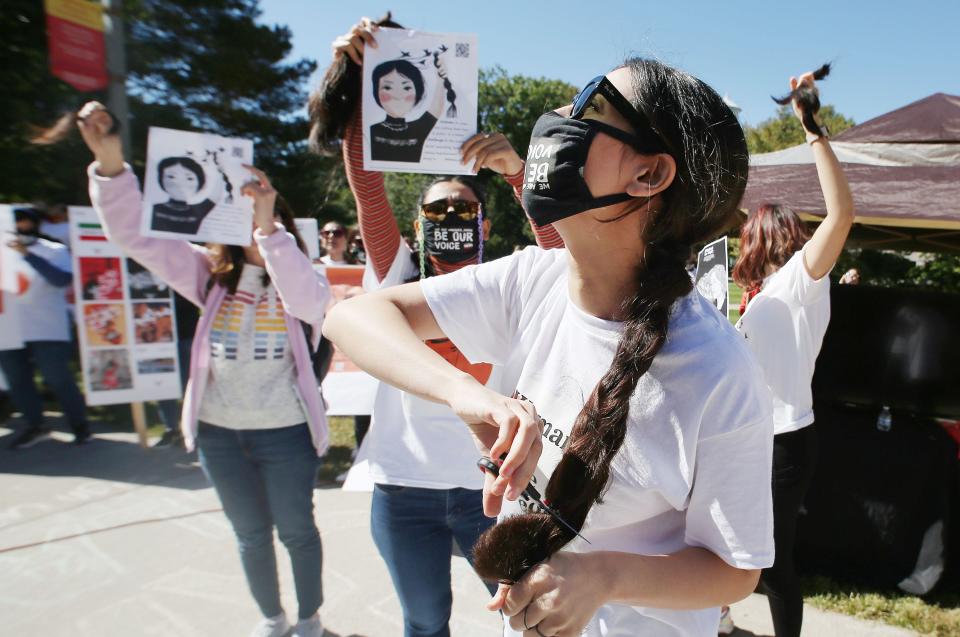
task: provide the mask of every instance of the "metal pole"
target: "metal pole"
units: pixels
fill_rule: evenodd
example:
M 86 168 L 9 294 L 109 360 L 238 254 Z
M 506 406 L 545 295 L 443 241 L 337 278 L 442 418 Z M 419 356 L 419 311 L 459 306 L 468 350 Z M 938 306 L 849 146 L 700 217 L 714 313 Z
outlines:
M 122 0 L 102 0 L 104 8 L 105 42 L 109 80 L 108 91 L 108 108 L 120 122 L 120 130 L 124 153 L 128 160 L 131 158 L 131 149 L 128 102 L 126 90 L 126 63 Z

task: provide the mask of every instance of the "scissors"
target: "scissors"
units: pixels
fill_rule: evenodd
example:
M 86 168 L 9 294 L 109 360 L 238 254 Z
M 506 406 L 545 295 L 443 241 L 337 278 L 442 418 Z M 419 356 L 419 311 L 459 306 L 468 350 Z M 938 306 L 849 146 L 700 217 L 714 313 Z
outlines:
M 522 493 L 532 500 L 559 523 L 589 544 L 593 544 L 591 542 L 560 516 L 556 510 L 544 503 L 543 499 L 538 491 L 532 484 L 528 484 Z M 489 472 L 495 477 L 499 477 L 499 466 L 491 458 L 484 456 L 477 461 L 477 465 L 483 470 Z

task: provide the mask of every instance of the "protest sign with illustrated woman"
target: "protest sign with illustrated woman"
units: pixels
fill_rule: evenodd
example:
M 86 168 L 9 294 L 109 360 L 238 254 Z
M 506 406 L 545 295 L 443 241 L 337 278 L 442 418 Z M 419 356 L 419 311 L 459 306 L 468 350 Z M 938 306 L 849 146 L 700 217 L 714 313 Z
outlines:
M 363 71 L 364 168 L 368 170 L 460 174 L 471 174 L 470 167 L 462 165 L 459 149 L 465 140 L 476 133 L 478 77 L 475 36 L 464 34 L 437 34 L 398 29 L 383 29 L 377 40 L 377 46 L 369 49 Z
M 231 245 L 249 245 L 253 213 L 249 202 L 239 195 L 239 189 L 248 177 L 243 165 L 253 163 L 253 143 L 249 140 L 223 137 L 216 135 L 151 127 L 149 134 L 146 173 L 144 181 L 143 217 L 142 234 L 150 237 L 221 243 Z

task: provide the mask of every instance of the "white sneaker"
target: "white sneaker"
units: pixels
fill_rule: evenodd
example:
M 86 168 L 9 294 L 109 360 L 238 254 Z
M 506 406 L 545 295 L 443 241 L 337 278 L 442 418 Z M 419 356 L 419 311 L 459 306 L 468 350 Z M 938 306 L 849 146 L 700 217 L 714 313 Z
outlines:
M 274 617 L 262 619 L 255 627 L 249 637 L 286 637 L 290 631 L 291 627 L 284 612 Z
M 718 635 L 730 635 L 737 629 L 732 619 L 729 607 L 723 607 L 721 613 L 720 621 L 718 629 Z
M 308 619 L 300 619 L 293 629 L 291 637 L 322 637 L 324 631 L 319 614 L 315 614 L 314 616 Z

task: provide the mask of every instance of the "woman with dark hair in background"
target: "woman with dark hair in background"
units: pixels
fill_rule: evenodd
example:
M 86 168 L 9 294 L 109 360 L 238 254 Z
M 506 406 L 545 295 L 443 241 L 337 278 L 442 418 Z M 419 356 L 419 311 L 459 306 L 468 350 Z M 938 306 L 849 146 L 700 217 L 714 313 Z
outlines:
M 506 634 L 573 636 L 654 635 L 714 637 L 721 605 L 746 597 L 773 560 L 770 461 L 772 441 L 770 399 L 759 370 L 732 326 L 694 290 L 685 266 L 692 246 L 713 238 L 734 221 L 749 169 L 743 129 L 720 96 L 700 80 L 650 60 L 632 59 L 607 75 L 593 79 L 571 105 L 546 113 L 536 122 L 527 159 L 526 213 L 540 226 L 553 223 L 567 250 L 527 249 L 496 261 L 338 303 L 325 324 L 325 332 L 358 365 L 382 380 L 423 399 L 447 406 L 467 423 L 488 457 L 506 455 L 497 478 L 488 473 L 485 488 L 486 512 L 501 511 L 501 499 L 516 500 L 531 480 L 545 501 L 592 544 L 577 538 L 532 500 L 502 505 L 505 518 L 485 543 L 486 562 L 524 562 L 528 555 L 533 568 L 501 588 L 489 608 L 503 611 L 510 622 Z M 446 364 L 423 341 L 448 337 L 468 359 L 501 365 L 516 385 L 513 399 Z
M 854 219 L 853 199 L 845 175 L 826 137 L 805 130 L 815 161 L 828 214 L 811 237 L 797 214 L 784 205 L 766 204 L 749 214 L 740 235 L 740 255 L 733 269 L 733 279 L 745 290 L 738 327 L 761 366 L 774 400 L 773 500 L 776 562 L 762 573 L 760 590 L 767 595 L 777 637 L 799 637 L 802 623 L 803 602 L 793 560 L 797 518 L 816 466 L 817 446 L 811 386 L 815 363 L 830 318 L 829 275 L 840 254 Z M 812 72 L 790 81 L 792 91 L 802 84 L 815 90 Z M 794 101 L 794 109 L 802 124 L 802 114 Z M 732 633 L 732 621 L 726 621 L 724 629 Z
M 455 413 L 385 384 L 380 384 L 374 406 L 373 423 L 365 439 L 375 488 L 371 513 L 372 535 L 389 571 L 402 606 L 406 637 L 448 636 L 451 604 L 450 573 L 452 544 L 455 540 L 466 556 L 481 532 L 493 523 L 483 515 L 481 497 L 482 477 L 474 465 L 478 453 Z M 367 18 L 334 42 L 334 61 L 319 90 L 310 97 L 311 147 L 322 152 L 342 148 L 346 173 L 356 200 L 360 230 L 367 258 L 364 282 L 366 289 L 386 289 L 410 281 L 457 270 L 482 261 L 482 246 L 491 225 L 484 215 L 484 194 L 478 182 L 470 177 L 440 177 L 422 192 L 415 232 L 419 239 L 416 252 L 405 243 L 385 192 L 383 174 L 363 170 L 359 80 L 365 45 L 374 45 L 377 25 Z M 465 160 L 505 175 L 516 186 L 522 181 L 523 162 L 502 135 L 477 135 L 464 145 Z M 487 365 L 470 365 L 448 340 L 437 337 L 429 345 L 453 365 L 499 391 L 508 389 L 500 370 Z M 378 25 L 398 27 L 386 17 Z
M 319 260 L 326 265 L 352 265 L 351 257 L 348 251 L 348 240 L 346 228 L 338 222 L 331 221 L 324 224 L 319 232 L 321 247 L 325 253 Z
M 203 248 L 184 241 L 159 240 L 139 235 L 142 199 L 136 178 L 124 160 L 119 137 L 111 131 L 112 116 L 96 101 L 81 109 L 80 132 L 97 160 L 89 168 L 91 200 L 110 239 L 126 253 L 204 311 L 196 328 L 181 422 L 186 449 L 197 448 L 201 465 L 214 487 L 235 532 L 247 583 L 263 617 L 252 632 L 252 637 L 321 637 L 323 630 L 318 611 L 322 601 L 322 548 L 313 513 L 313 489 L 319 455 L 328 448 L 328 428 L 310 355 L 320 340 L 320 327 L 331 294 L 326 279 L 313 270 L 288 208 L 277 204 L 277 196 L 264 173 L 248 166 L 255 178 L 241 189 L 254 203 L 253 243 L 248 247 L 219 245 Z M 291 558 L 300 619 L 292 630 L 281 604 L 273 537 L 274 525 Z M 304 325 L 309 325 L 312 342 L 308 342 Z

